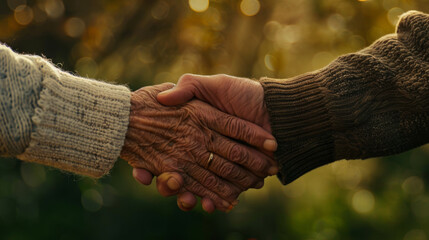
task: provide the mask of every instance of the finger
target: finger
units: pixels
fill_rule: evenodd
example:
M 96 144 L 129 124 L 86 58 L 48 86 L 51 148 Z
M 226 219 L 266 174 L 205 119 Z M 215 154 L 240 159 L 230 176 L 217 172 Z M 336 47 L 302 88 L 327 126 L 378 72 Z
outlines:
M 221 211 L 227 211 L 232 205 L 231 203 L 223 199 L 217 194 L 208 189 L 190 176 L 186 176 L 185 178 L 184 176 L 186 190 L 202 198 L 207 198 L 212 199 L 213 202 L 216 208 L 217 209 Z
M 258 176 L 264 178 L 269 175 L 275 175 L 278 171 L 277 162 L 266 155 L 250 147 L 238 143 L 218 134 L 214 134 L 212 140 L 207 149 L 216 153 L 222 157 L 230 161 L 243 167 Z
M 197 204 L 197 200 L 195 196 L 191 193 L 189 192 L 186 192 L 179 194 L 177 198 L 177 203 L 179 208 L 184 211 L 189 211 L 193 209 L 196 205 Z
M 197 165 L 193 164 L 186 167 L 187 174 L 204 187 L 230 203 L 236 200 L 238 195 L 245 190 L 217 176 L 211 172 Z
M 153 177 L 153 175 L 148 171 L 144 169 L 137 168 L 133 168 L 133 177 L 139 182 L 144 185 L 150 185 L 152 181 Z
M 260 149 L 263 149 L 268 151 L 273 152 L 277 150 L 277 143 L 274 137 L 268 132 L 259 126 L 255 124 L 241 119 L 227 114 L 222 112 L 203 103 L 201 103 L 201 111 L 197 111 L 200 115 L 199 117 L 207 122 L 207 126 L 213 130 L 225 136 L 238 140 L 245 142 L 250 145 Z
M 156 85 L 151 86 L 151 88 L 156 89 L 157 92 L 162 92 L 173 88 L 174 86 L 175 88 L 175 84 L 170 82 L 165 82 L 167 83 L 163 83 Z M 132 93 L 137 93 L 142 91 L 146 91 L 145 87 L 143 87 L 139 89 Z
M 203 81 L 205 79 L 204 76 L 195 75 L 191 74 L 183 74 L 180 78 L 176 86 L 169 90 L 162 92 L 157 95 L 157 99 L 160 103 L 168 106 L 175 105 L 184 104 L 190 100 L 196 95 L 199 90 L 198 86 L 202 87 L 199 81 Z M 199 99 L 205 101 L 207 101 L 204 97 Z
M 161 104 L 169 106 L 183 104 L 191 100 L 194 96 L 194 87 L 190 85 L 186 86 L 177 86 L 173 88 L 160 93 L 157 95 L 157 99 Z
M 257 176 L 251 172 L 236 164 L 232 162 L 227 160 L 223 157 L 217 154 L 213 154 L 213 157 L 211 161 L 205 165 L 202 163 L 206 168 L 218 176 L 236 185 L 241 187 L 243 189 L 255 188 L 259 188 L 263 186 L 263 178 Z M 210 156 L 208 152 L 207 154 L 200 158 L 208 160 Z
M 214 204 L 212 200 L 207 198 L 202 198 L 201 202 L 203 210 L 209 213 L 211 213 L 215 211 L 215 209 L 216 209 Z
M 215 117 L 211 119 L 215 130 L 226 136 L 243 141 L 251 145 L 270 152 L 276 151 L 278 146 L 274 137 L 262 128 L 257 125 L 218 111 L 215 112 L 220 113 L 225 118 L 220 118 L 219 116 L 207 114 L 207 116 Z M 196 97 L 201 100 L 213 104 L 212 98 L 216 99 L 217 97 L 213 97 L 213 90 L 211 86 L 210 79 L 213 79 L 213 76 L 205 76 L 186 74 L 180 78 L 176 87 L 160 93 L 157 95 L 157 99 L 161 104 L 168 105 L 176 105 L 186 103 L 194 97 Z M 221 123 L 217 121 L 221 119 Z M 232 124 L 228 124 L 229 121 Z M 225 126 L 230 126 L 226 128 Z
M 172 172 L 165 172 L 167 173 L 163 173 L 157 177 L 157 188 L 160 194 L 165 197 L 175 195 L 178 193 L 183 186 L 183 179 L 180 174 Z

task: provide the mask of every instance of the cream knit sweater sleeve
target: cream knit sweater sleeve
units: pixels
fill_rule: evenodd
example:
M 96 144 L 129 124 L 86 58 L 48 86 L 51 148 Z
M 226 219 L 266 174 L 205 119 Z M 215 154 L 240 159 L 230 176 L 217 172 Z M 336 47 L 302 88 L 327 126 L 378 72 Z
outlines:
M 109 172 L 119 155 L 124 142 L 129 120 L 130 98 L 130 92 L 128 88 L 74 76 L 58 69 L 49 62 L 39 56 L 22 55 L 15 53 L 9 48 L 0 44 L 0 156 L 14 156 L 25 161 L 35 162 L 78 174 L 94 177 L 100 177 Z

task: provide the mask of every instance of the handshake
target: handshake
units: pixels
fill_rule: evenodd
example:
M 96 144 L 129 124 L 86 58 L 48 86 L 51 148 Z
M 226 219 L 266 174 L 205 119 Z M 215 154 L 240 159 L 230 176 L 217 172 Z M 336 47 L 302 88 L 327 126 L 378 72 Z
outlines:
M 279 170 L 278 165 L 273 158 L 273 153 L 277 148 L 276 140 L 271 134 L 271 130 L 268 112 L 264 103 L 264 91 L 261 84 L 252 80 L 224 75 L 202 76 L 187 74 L 181 77 L 177 85 L 168 83 L 142 88 L 132 93 L 129 125 L 121 155 L 134 169 L 132 174 L 136 180 L 145 185 L 149 185 L 152 181 L 153 175 L 157 176 L 157 187 L 160 194 L 164 196 L 176 195 L 179 208 L 185 211 L 191 210 L 196 204 L 196 196 L 200 196 L 203 209 L 209 213 L 215 210 L 229 211 L 238 203 L 237 199 L 240 193 L 250 188 L 263 188 L 265 177 L 276 174 Z
M 15 54 L 7 47 L 0 44 L 0 152 L 0 156 L 15 156 L 21 160 L 39 163 L 87 176 L 100 177 L 109 172 L 120 154 L 134 169 L 133 176 L 143 184 L 148 185 L 156 175 L 158 191 L 164 196 L 178 195 L 178 205 L 183 210 L 191 210 L 196 204 L 196 196 L 201 197 L 203 209 L 208 212 L 216 210 L 229 211 L 236 205 L 239 194 L 250 188 L 262 188 L 265 177 L 277 174 L 284 185 L 289 183 L 307 172 L 340 159 L 362 159 L 395 154 L 429 143 L 429 73 L 427 69 L 429 56 L 428 45 L 429 15 L 412 11 L 402 15 L 395 34 L 386 36 L 361 51 L 341 56 L 324 68 L 287 79 L 262 78 L 259 83 L 248 79 L 222 75 L 208 76 L 184 75 L 175 86 L 169 83 L 143 88 L 131 94 L 128 88 L 77 77 L 61 71 L 47 61 L 37 56 Z M 272 158 L 276 150 L 276 161 Z

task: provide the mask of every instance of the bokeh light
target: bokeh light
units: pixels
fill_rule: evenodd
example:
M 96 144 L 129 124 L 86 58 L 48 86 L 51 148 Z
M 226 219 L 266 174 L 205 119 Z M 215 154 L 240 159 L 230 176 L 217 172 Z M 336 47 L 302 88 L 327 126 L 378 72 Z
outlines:
M 94 78 L 97 76 L 98 70 L 98 65 L 92 58 L 88 57 L 82 57 L 76 62 L 75 69 L 78 74 L 85 77 L 89 77 Z
M 352 203 L 353 209 L 359 213 L 361 213 L 365 214 L 370 212 L 374 209 L 375 201 L 373 194 L 369 191 L 364 189 L 358 191 L 353 195 L 352 199 Z
M 33 14 L 33 10 L 29 7 L 26 5 L 21 5 L 17 7 L 16 6 L 14 13 L 15 21 L 21 25 L 26 25 L 32 22 L 34 16 Z
M 425 186 L 423 181 L 421 178 L 414 176 L 407 178 L 402 184 L 402 188 L 404 192 L 408 194 L 415 195 L 421 194 L 424 192 L 425 188 Z
M 396 25 L 399 19 L 399 16 L 404 13 L 404 10 L 398 7 L 394 7 L 389 10 L 387 14 L 387 17 L 391 25 L 392 24 L 394 26 Z
M 240 4 L 240 8 L 242 13 L 247 16 L 253 16 L 257 14 L 260 10 L 260 4 L 259 0 L 242 0 Z
M 58 18 L 62 16 L 65 10 L 64 4 L 63 4 L 62 0 L 45 0 L 43 6 L 44 9 L 48 16 L 52 18 Z
M 71 17 L 73 18 L 69 18 L 65 23 L 65 24 L 64 28 L 67 35 L 71 37 L 77 37 L 81 36 L 84 32 L 86 27 L 85 23 L 82 19 L 75 17 Z
M 189 6 L 193 11 L 198 12 L 202 12 L 206 11 L 209 7 L 209 0 L 189 0 Z
M 161 20 L 167 17 L 169 13 L 170 9 L 170 7 L 168 3 L 164 1 L 158 1 L 156 5 L 152 8 L 151 13 L 154 19 Z

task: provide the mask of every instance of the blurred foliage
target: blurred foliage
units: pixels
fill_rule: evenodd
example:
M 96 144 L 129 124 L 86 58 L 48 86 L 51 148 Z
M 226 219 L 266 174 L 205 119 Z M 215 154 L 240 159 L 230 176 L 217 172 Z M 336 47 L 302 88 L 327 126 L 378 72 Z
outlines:
M 322 67 L 339 55 L 363 48 L 381 36 L 392 32 L 400 14 L 411 9 L 429 12 L 429 0 L 265 0 L 170 0 L 3 0 L 0 4 L 0 40 L 19 52 L 44 55 L 64 69 L 85 76 L 129 85 L 132 89 L 168 81 L 176 82 L 180 75 L 187 72 L 205 74 L 224 73 L 247 77 L 289 77 Z M 425 146 L 393 157 L 360 161 L 341 161 L 313 171 L 286 187 L 282 186 L 276 178 L 268 178 L 263 190 L 250 190 L 240 197 L 241 203 L 230 213 L 205 214 L 200 207 L 186 214 L 177 209 L 174 198 L 163 198 L 158 195 L 154 186 L 144 187 L 135 182 L 131 175 L 131 169 L 124 161 L 118 161 L 110 176 L 96 180 L 65 174 L 49 168 L 12 159 L 2 159 L 0 166 L 0 239 L 225 239 L 230 240 L 253 239 L 384 239 L 429 240 L 429 195 L 427 187 L 429 180 L 429 146 Z

